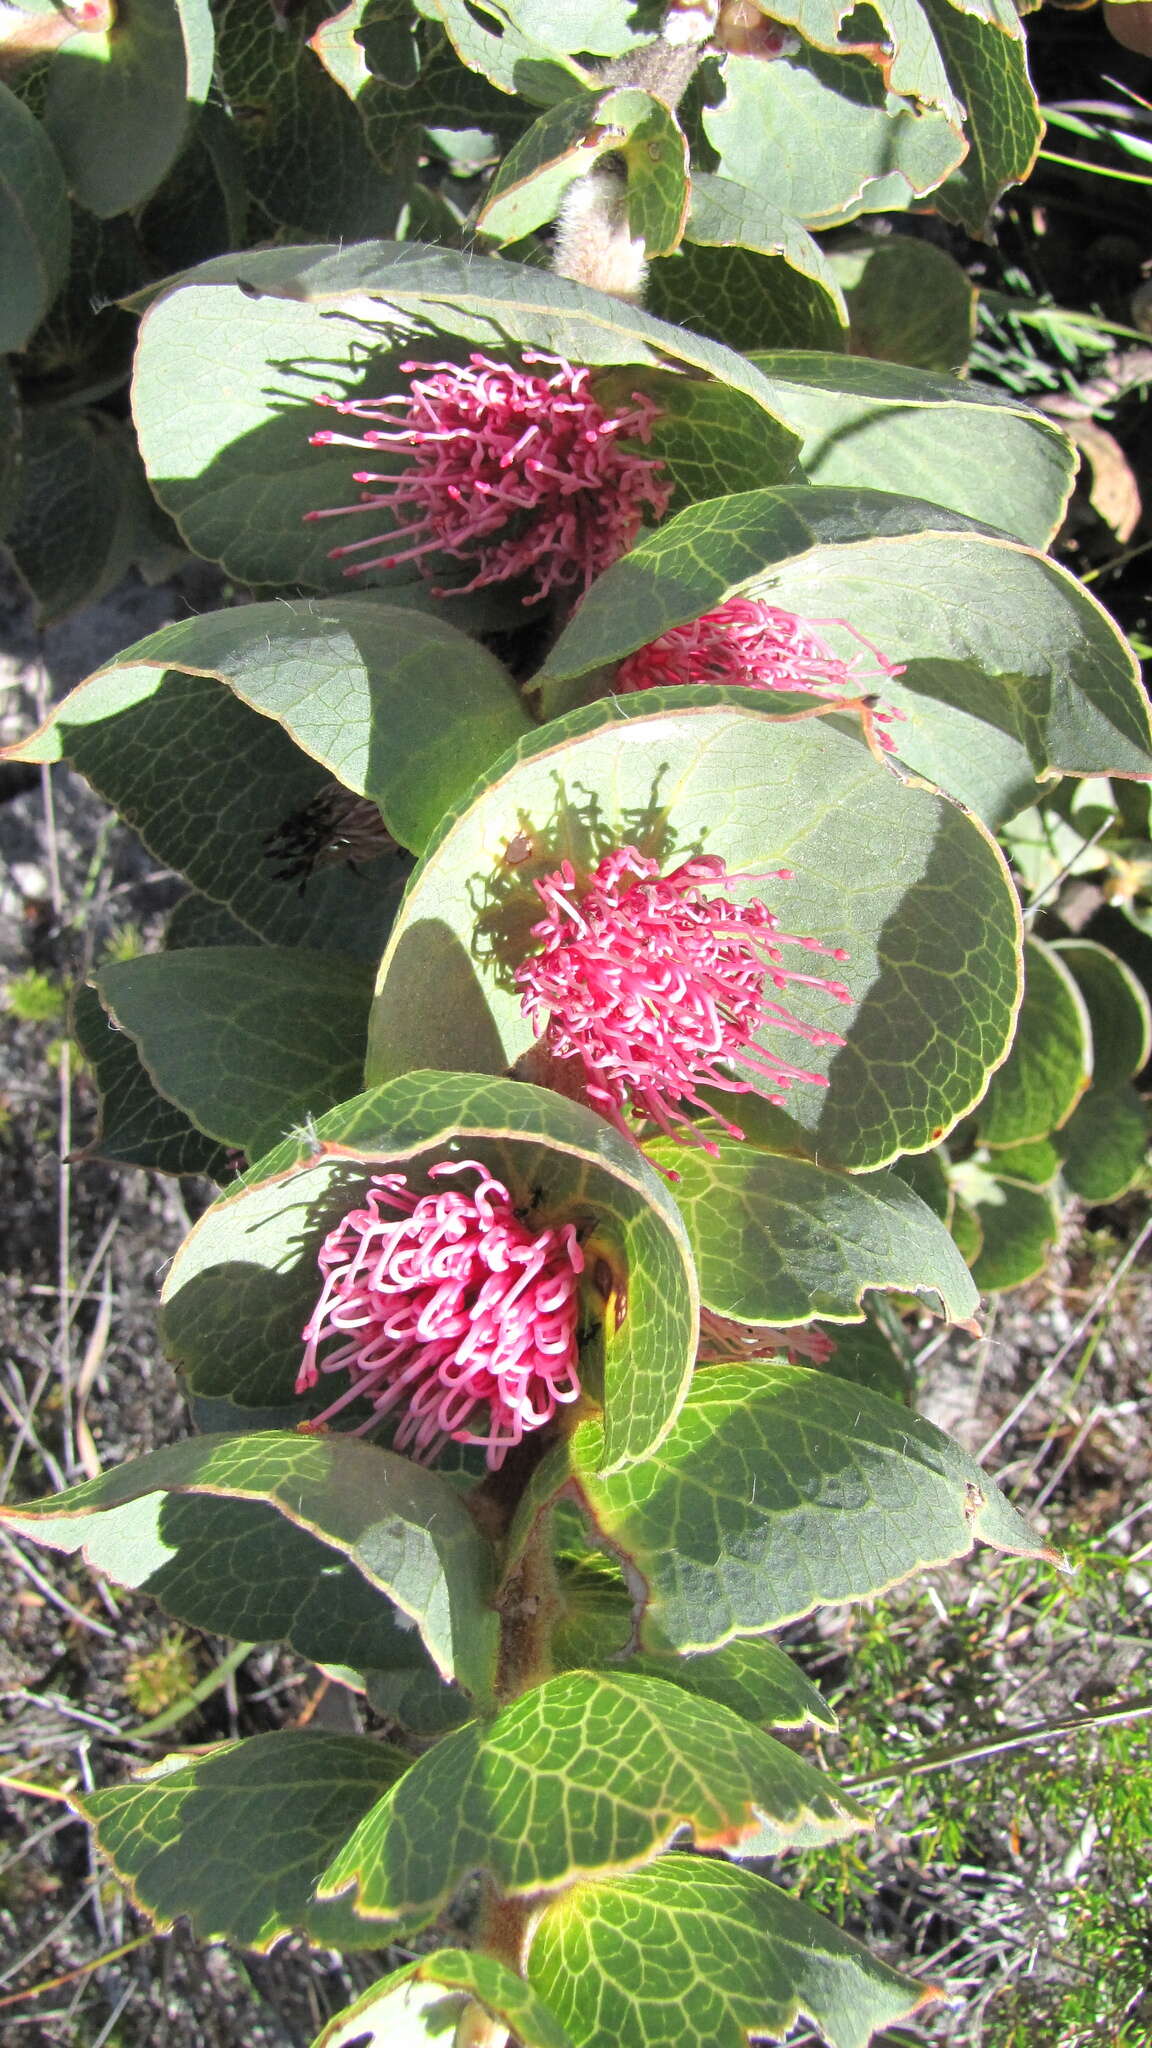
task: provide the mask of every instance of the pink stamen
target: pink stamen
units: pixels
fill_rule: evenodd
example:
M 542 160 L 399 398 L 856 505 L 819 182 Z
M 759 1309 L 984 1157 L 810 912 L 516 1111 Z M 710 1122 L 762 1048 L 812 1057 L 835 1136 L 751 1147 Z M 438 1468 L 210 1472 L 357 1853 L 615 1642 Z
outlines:
M 377 548 L 382 551 L 344 572 L 353 574 L 412 560 L 427 574 L 429 558 L 447 557 L 475 569 L 470 582 L 434 588 L 435 596 L 464 594 L 489 584 L 530 578 L 526 604 L 558 591 L 581 591 L 632 545 L 646 515 L 657 521 L 667 509 L 673 489 L 659 461 L 621 448 L 619 435 L 648 443 L 658 408 L 637 392 L 624 412 L 609 418 L 589 390 L 589 372 L 555 356 L 525 350 L 522 363 L 544 365 L 554 374 L 540 375 L 473 354 L 468 365 L 405 363 L 400 368 L 412 378 L 409 394 L 338 401 L 326 395 L 318 402 L 351 420 L 382 422 L 359 437 L 321 430 L 310 437 L 314 444 L 372 448 L 387 446 L 410 451 L 409 463 L 394 479 L 360 471 L 356 480 L 381 486 L 362 493 L 361 503 L 309 511 L 306 520 L 388 510 L 390 515 L 416 514 L 407 524 L 331 551 L 333 558 Z M 404 536 L 419 542 L 398 554 L 392 543 Z M 398 420 L 385 409 L 407 408 Z
M 833 697 L 859 692 L 861 684 L 879 675 L 890 680 L 905 672 L 845 619 L 808 620 L 756 599 L 736 595 L 715 610 L 663 634 L 621 661 L 613 687 L 616 695 L 676 685 L 705 684 L 802 693 Z M 840 627 L 855 639 L 876 665 L 872 668 L 861 667 L 862 655 L 845 662 L 816 634 L 816 625 Z M 884 726 L 903 720 L 904 713 L 890 707 L 871 710 L 879 746 L 892 752 L 896 744 Z
M 764 994 L 768 983 L 781 992 L 790 983 L 819 988 L 842 1004 L 853 1000 L 845 985 L 783 966 L 783 947 L 795 946 L 841 961 L 846 951 L 780 930 L 777 916 L 758 898 L 741 906 L 723 891 L 748 876 L 729 875 L 722 858 L 701 854 L 666 875 L 635 847 L 625 845 L 602 859 L 582 888 L 569 861 L 534 885 L 549 914 L 532 929 L 542 946 L 515 970 L 524 1008 L 553 1057 L 583 1062 L 588 1101 L 628 1136 L 625 1114 L 715 1154 L 717 1146 L 696 1134 L 682 1104 L 708 1112 L 736 1139 L 744 1133 L 700 1097 L 702 1085 L 728 1093 L 753 1093 L 753 1083 L 732 1073 L 732 1062 L 753 1070 L 769 1100 L 781 1104 L 786 1090 L 799 1081 L 824 1086 L 827 1078 L 782 1058 L 758 1041 L 766 1026 L 787 1031 L 815 1047 L 845 1043 L 838 1032 L 806 1022 Z
M 372 1413 L 352 1434 L 368 1434 L 398 1404 L 407 1409 L 394 1437 L 394 1446 L 427 1463 L 451 1440 L 485 1447 L 489 1468 L 498 1469 L 511 1447 L 579 1396 L 577 1327 L 583 1255 L 572 1224 L 532 1231 L 514 1209 L 507 1189 L 476 1161 L 450 1161 L 429 1169 L 430 1180 L 466 1171 L 479 1177 L 471 1194 L 449 1189 L 418 1197 L 402 1175 L 374 1176 L 363 1208 L 350 1211 L 323 1242 L 318 1258 L 325 1285 L 303 1334 L 305 1352 L 296 1384 L 298 1394 L 311 1390 L 321 1375 L 349 1371 L 352 1383 L 304 1431 L 317 1432 L 357 1398 L 370 1401 Z M 352 1337 L 329 1349 L 332 1338 Z

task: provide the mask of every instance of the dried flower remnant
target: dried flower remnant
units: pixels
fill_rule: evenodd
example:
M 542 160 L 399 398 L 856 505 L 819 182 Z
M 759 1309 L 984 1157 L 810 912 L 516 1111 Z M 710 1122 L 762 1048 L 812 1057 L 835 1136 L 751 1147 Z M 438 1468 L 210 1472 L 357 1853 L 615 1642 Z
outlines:
M 484 1446 L 490 1469 L 499 1469 L 509 1449 L 579 1396 L 577 1331 L 583 1254 L 572 1224 L 533 1230 L 515 1208 L 507 1189 L 476 1161 L 451 1161 L 430 1168 L 428 1179 L 475 1172 L 478 1181 L 470 1192 L 454 1187 L 419 1196 L 401 1173 L 373 1177 L 362 1208 L 350 1211 L 326 1238 L 318 1256 L 324 1287 L 303 1335 L 306 1349 L 296 1384 L 297 1394 L 311 1390 L 321 1375 L 348 1372 L 351 1384 L 304 1431 L 317 1431 L 357 1398 L 369 1400 L 373 1414 L 352 1433 L 369 1433 L 394 1408 L 404 1409 L 393 1447 L 427 1463 L 452 1441 Z
M 334 548 L 330 558 L 365 555 L 344 571 L 348 575 L 413 561 L 428 575 L 430 559 L 448 557 L 473 570 L 469 580 L 432 590 L 436 596 L 460 595 L 493 584 L 526 579 L 528 604 L 556 592 L 581 592 L 631 546 L 647 513 L 657 520 L 667 509 L 673 487 L 660 462 L 622 446 L 624 439 L 647 443 L 658 408 L 638 393 L 625 411 L 609 416 L 589 390 L 589 372 L 557 357 L 525 350 L 521 362 L 552 371 L 541 375 L 473 353 L 467 366 L 407 362 L 400 367 L 412 380 L 409 393 L 364 399 L 318 401 L 359 423 L 372 422 L 360 436 L 321 429 L 311 443 L 410 452 L 411 460 L 396 476 L 358 469 L 353 480 L 365 487 L 357 503 L 309 512 L 308 520 L 387 510 L 399 520 L 393 530 Z
M 758 899 L 740 905 L 728 891 L 741 880 L 793 880 L 785 868 L 759 878 L 730 874 L 721 858 L 701 854 L 662 877 L 658 863 L 627 844 L 604 857 L 582 887 L 569 861 L 534 885 L 548 914 L 532 928 L 542 947 L 515 970 L 524 1008 L 552 1057 L 582 1062 L 588 1102 L 631 1137 L 625 1115 L 716 1154 L 716 1145 L 696 1133 L 683 1105 L 707 1111 L 736 1139 L 744 1133 L 700 1097 L 701 1086 L 733 1093 L 753 1093 L 753 1084 L 732 1074 L 733 1062 L 758 1074 L 757 1090 L 778 1104 L 795 1081 L 826 1085 L 825 1077 L 792 1064 L 762 1044 L 766 1029 L 784 1030 L 815 1046 L 844 1044 L 838 1032 L 806 1023 L 765 993 L 767 988 L 813 987 L 846 1004 L 852 998 L 844 985 L 782 964 L 784 948 L 794 947 L 840 961 L 848 955 L 813 938 L 781 932 L 776 914 Z
M 614 694 L 627 694 L 658 687 L 701 684 L 804 693 L 834 698 L 858 696 L 861 683 L 877 675 L 891 679 L 903 673 L 903 665 L 891 662 L 846 620 L 818 621 L 840 627 L 857 640 L 876 666 L 862 669 L 860 655 L 846 662 L 817 634 L 814 623 L 785 610 L 745 596 L 736 596 L 711 612 L 668 631 L 622 660 L 613 685 Z M 902 719 L 902 712 L 869 706 L 880 746 L 891 751 L 895 743 L 882 726 Z

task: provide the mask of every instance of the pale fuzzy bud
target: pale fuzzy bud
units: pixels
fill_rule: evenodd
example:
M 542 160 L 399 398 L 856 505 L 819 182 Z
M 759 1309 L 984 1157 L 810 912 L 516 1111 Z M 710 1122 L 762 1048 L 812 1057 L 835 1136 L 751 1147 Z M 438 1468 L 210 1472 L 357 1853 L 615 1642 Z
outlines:
M 566 194 L 556 226 L 553 265 L 556 274 L 634 304 L 641 301 L 647 269 L 645 240 L 631 236 L 628 217 L 626 178 L 610 166 L 597 164 L 588 174 L 574 182 Z

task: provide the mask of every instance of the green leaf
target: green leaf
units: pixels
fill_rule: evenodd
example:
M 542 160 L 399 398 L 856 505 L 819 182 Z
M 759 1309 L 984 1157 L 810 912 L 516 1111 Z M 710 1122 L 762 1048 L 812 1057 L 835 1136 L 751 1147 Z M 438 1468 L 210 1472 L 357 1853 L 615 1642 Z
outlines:
M 393 857 L 374 859 L 360 872 L 333 865 L 309 874 L 302 885 L 283 871 L 279 839 L 315 816 L 330 797 L 331 777 L 268 718 L 256 712 L 213 678 L 150 666 L 105 670 L 55 705 L 43 727 L 9 753 L 18 760 L 70 760 L 143 839 L 159 859 L 182 873 L 210 900 L 231 910 L 242 925 L 271 944 L 300 945 L 377 959 L 403 882 L 403 870 Z
M 758 487 L 767 480 L 786 484 L 798 477 L 794 438 L 746 395 L 719 381 L 689 378 L 675 372 L 632 368 L 600 372 L 593 381 L 597 399 L 608 412 L 628 407 L 637 391 L 649 397 L 658 409 L 646 448 L 664 463 L 675 485 L 670 505 L 674 512 L 693 502 Z
M 1117 1199 L 1141 1176 L 1147 1154 L 1149 1132 L 1147 1108 L 1129 1079 L 1142 1071 L 1152 1048 L 1152 1009 L 1142 986 L 1126 963 L 1109 949 L 1084 939 L 1059 942 L 1052 950 L 1073 975 L 1090 1017 L 1094 1059 L 1092 1083 L 1057 1137 L 1056 1146 L 1066 1185 L 1085 1200 L 1099 1204 Z
M 608 663 L 743 591 L 812 621 L 848 659 L 861 654 L 859 640 L 835 632 L 845 623 L 904 667 L 899 678 L 882 677 L 882 699 L 904 715 L 894 734 L 900 759 L 995 825 L 1034 799 L 1037 781 L 1055 773 L 1145 775 L 1152 773 L 1152 726 L 1130 648 L 1106 613 L 1067 571 L 1007 538 L 974 530 L 957 515 L 919 501 L 866 490 L 785 485 L 687 509 L 638 544 L 598 580 L 556 643 L 541 673 L 544 708 L 552 715 L 581 693 L 551 687 Z
M 1057 941 L 1052 950 L 1073 976 L 1089 1014 L 1093 1048 L 1093 1086 L 1109 1086 L 1138 1076 L 1152 1053 L 1152 1006 L 1142 985 L 1130 967 L 1108 948 L 1086 939 Z
M 88 679 L 69 701 L 74 716 L 82 715 L 86 694 L 100 702 L 117 670 L 150 667 L 216 677 L 243 703 L 279 723 L 302 750 L 329 770 L 342 785 L 376 802 L 390 831 L 406 846 L 422 849 L 451 801 L 470 786 L 489 762 L 532 728 L 503 664 L 477 642 L 440 618 L 363 597 L 326 600 L 280 599 L 182 620 L 136 643 Z
M 836 1717 L 824 1699 L 781 1647 L 766 1639 L 735 1642 L 707 1653 L 686 1657 L 670 1652 L 635 1653 L 632 1643 L 634 1628 L 633 1600 L 620 1575 L 591 1560 L 560 1575 L 563 1611 L 551 1643 L 558 1669 L 598 1668 L 605 1665 L 658 1678 L 720 1703 L 745 1719 L 766 1727 L 835 1729 Z
M 0 84 L 0 271 L 6 280 L 0 312 L 0 354 L 23 349 L 47 312 L 67 272 L 71 227 L 65 180 L 59 159 L 42 125 L 7 86 Z
M 631 1144 L 590 1111 L 542 1088 L 465 1074 L 413 1073 L 318 1118 L 311 1133 L 280 1148 L 253 1168 L 244 1189 L 210 1208 L 178 1253 L 165 1287 L 162 1335 L 197 1391 L 260 1406 L 289 1396 L 301 1358 L 299 1334 L 320 1290 L 316 1254 L 325 1235 L 362 1195 L 365 1182 L 385 1165 L 421 1179 L 427 1165 L 449 1153 L 481 1160 L 544 1225 L 555 1219 L 580 1222 L 590 1283 L 603 1294 L 588 1360 L 603 1380 L 609 1460 L 614 1464 L 642 1456 L 667 1432 L 694 1363 L 698 1308 L 691 1257 L 678 1213 L 663 1183 Z
M 972 1259 L 972 1276 L 982 1293 L 990 1294 L 1017 1286 L 1043 1272 L 1060 1229 L 1059 1213 L 1051 1196 L 1039 1188 L 998 1178 L 978 1166 L 959 1169 L 956 1185 L 973 1213 L 979 1234 L 977 1255 Z
M 854 354 L 947 374 L 965 369 L 975 332 L 976 291 L 955 258 L 926 240 L 897 234 L 880 241 L 872 238 L 853 248 L 838 248 L 829 253 L 829 267 L 846 296 Z
M 771 64 L 751 57 L 728 57 L 725 68 L 728 89 L 722 105 L 704 111 L 704 129 L 719 157 L 719 173 L 753 190 L 771 192 L 773 203 L 811 229 L 828 228 L 868 212 L 901 210 L 939 185 L 965 156 L 959 121 L 889 94 L 875 67 L 860 56 L 832 56 L 810 46 Z
M 46 1501 L 4 1511 L 18 1532 L 67 1551 L 83 1547 L 92 1564 L 123 1583 L 146 1586 L 160 1598 L 233 1618 L 232 1627 L 272 1618 L 313 1644 L 345 1624 L 347 1648 L 387 1665 L 393 1626 L 382 1594 L 416 1625 L 442 1677 L 456 1680 L 483 1702 L 489 1695 L 496 1649 L 491 1550 L 447 1479 L 357 1438 L 262 1431 L 257 1434 L 202 1436 L 166 1447 Z M 268 1557 L 285 1584 L 261 1584 L 242 1551 L 231 1564 L 227 1554 L 241 1532 L 253 1534 L 253 1557 Z M 269 1511 L 309 1542 L 276 1534 Z M 254 1504 L 265 1511 L 259 1517 L 226 1512 L 234 1503 Z M 332 1599 L 331 1626 L 321 1607 L 325 1597 Z M 375 1624 L 367 1593 L 380 1612 Z M 202 1496 L 193 1511 L 189 1496 Z
M 1053 949 L 1031 938 L 1024 947 L 1025 990 L 1009 1058 L 993 1078 L 977 1113 L 981 1138 L 989 1147 L 1010 1146 L 1047 1136 L 1066 1122 L 1093 1076 L 1092 1035 L 1088 1010 L 1070 969 Z
M 78 1157 L 141 1167 L 177 1175 L 192 1174 L 224 1179 L 227 1172 L 227 1150 L 197 1128 L 179 1107 L 161 1096 L 143 1065 L 133 1040 L 113 1024 L 94 988 L 82 987 L 74 994 L 72 1012 L 73 1035 L 92 1067 L 99 1095 L 98 1129 Z
M 295 1123 L 346 1100 L 360 1085 L 373 975 L 369 963 L 297 948 L 221 946 L 179 949 L 106 966 L 95 977 L 101 1000 L 114 1022 L 135 1042 L 141 1062 L 158 1090 L 208 1135 L 255 1157 L 281 1141 Z
M 997 12 L 995 24 L 949 0 L 921 0 L 942 51 L 950 78 L 966 105 L 965 131 L 969 145 L 967 156 L 942 187 L 934 204 L 941 215 L 978 236 L 984 236 L 992 210 L 1009 186 L 1024 181 L 1033 169 L 1045 129 L 1029 77 L 1023 29 L 1011 10 Z
M 840 0 L 783 0 L 775 18 L 796 28 L 807 44 L 835 56 L 855 47 L 880 69 L 885 87 L 894 95 L 905 95 L 925 108 L 940 108 L 954 122 L 960 122 L 964 111 L 953 92 L 938 49 L 917 0 L 875 0 L 874 11 L 885 31 L 882 41 L 876 37 L 870 21 L 859 22 Z
M 197 891 L 191 891 L 179 901 L 169 916 L 164 932 L 164 946 L 167 951 L 210 946 L 257 946 L 260 942 L 256 935 L 236 920 L 228 910 Z
M 601 23 L 614 16 L 606 41 L 603 31 L 597 35 L 595 10 L 581 6 L 578 12 L 587 18 L 580 23 L 570 5 L 556 0 L 541 17 L 519 0 L 514 6 L 488 0 L 432 0 L 430 11 L 442 22 L 459 62 L 480 73 L 505 94 L 521 94 L 530 102 L 548 105 L 567 94 L 586 77 L 579 67 L 566 61 L 570 50 L 587 50 L 609 55 L 626 48 L 633 39 L 619 21 L 618 10 L 610 4 L 599 10 Z
M 842 1837 L 865 1824 L 864 1812 L 815 1769 L 774 1739 L 714 1702 L 703 1702 L 661 1680 L 633 1675 L 574 1672 L 554 1677 L 516 1700 L 490 1722 L 474 1722 L 440 1740 L 371 1811 L 323 1874 L 322 1897 L 352 1889 L 357 1916 L 416 1927 L 433 1918 L 471 1871 L 484 1869 L 506 1895 L 531 1894 L 650 1858 L 682 1827 L 690 1828 L 701 1847 L 755 1837 L 759 1854 L 787 1845 L 814 1845 Z
M 54 624 L 83 605 L 95 604 L 128 572 L 138 531 L 132 477 L 119 429 L 103 415 L 85 411 L 58 411 L 37 407 L 25 411 L 21 493 L 5 540 L 20 575 L 35 600 L 39 624 Z
M 392 231 L 406 198 L 406 178 L 392 178 L 370 145 L 360 110 L 327 72 L 307 40 L 320 9 L 295 9 L 280 16 L 255 0 L 226 0 L 217 10 L 217 88 L 236 118 L 245 182 L 255 206 L 255 220 L 266 233 L 266 223 L 286 231 L 285 239 L 349 238 Z
M 540 915 L 533 882 L 568 858 L 584 873 L 612 844 L 631 843 L 668 864 L 700 849 L 722 856 L 734 875 L 761 875 L 784 865 L 796 878 L 768 891 L 790 930 L 847 950 L 851 1011 L 814 991 L 804 991 L 803 1018 L 845 1032 L 846 1046 L 804 1048 L 805 1063 L 828 1076 L 828 1087 L 796 1086 L 788 1108 L 827 1162 L 862 1171 L 934 1142 L 979 1096 L 1006 1047 L 1018 994 L 1017 907 L 998 853 L 980 829 L 944 799 L 898 782 L 855 735 L 820 717 L 781 722 L 744 697 L 725 704 L 716 691 L 678 690 L 607 700 L 559 720 L 495 768 L 472 806 L 449 820 L 413 878 L 381 968 L 366 1072 L 376 1081 L 422 1064 L 503 1072 L 534 1043 L 510 970 L 535 948 L 530 929 Z M 531 845 L 512 867 L 504 849 L 526 839 Z M 637 577 L 632 603 L 642 610 L 644 583 Z M 766 1085 L 751 1068 L 740 1071 L 753 1088 Z
M 1027 1141 L 997 1149 L 991 1164 L 997 1175 L 1007 1179 L 1045 1188 L 1055 1180 L 1060 1170 L 1060 1155 L 1050 1135 L 1036 1140 Z
M 479 229 L 502 244 L 517 241 L 556 216 L 571 183 L 586 174 L 604 154 L 620 154 L 626 166 L 629 234 L 643 242 L 650 257 L 669 254 L 681 237 L 688 200 L 686 142 L 670 109 L 642 89 L 626 89 L 603 94 L 584 92 L 550 107 L 514 145 L 495 175 L 476 221 Z
M 6 535 L 18 506 L 21 492 L 23 457 L 23 421 L 16 379 L 7 363 L 0 360 L 0 540 Z
M 933 1994 L 899 1976 L 830 1922 L 762 1878 L 723 1861 L 674 1854 L 645 1870 L 569 1890 L 547 1908 L 535 1935 L 528 1963 L 529 1980 L 567 2028 L 577 2048 L 682 2048 L 686 2039 L 708 2044 L 708 2048 L 744 2048 L 752 2037 L 784 2039 L 801 2013 L 810 2018 L 833 2048 L 866 2048 L 876 2029 L 911 2015 Z
M 601 106 L 601 118 L 611 126 L 620 125 L 625 133 L 619 150 L 627 169 L 628 226 L 633 237 L 643 242 L 650 259 L 672 254 L 682 238 L 690 199 L 688 143 L 672 111 L 660 97 L 630 87 L 612 94 Z
M 440 1949 L 381 1980 L 329 2022 L 313 2044 L 313 2048 L 349 2048 L 370 2038 L 382 2048 L 414 2048 L 430 2039 L 441 2039 L 454 2024 L 458 2032 L 475 2003 L 506 2026 L 524 2048 L 573 2048 L 568 2035 L 535 1992 L 512 1969 L 488 1952 Z
M 322 1867 L 407 1763 L 400 1751 L 363 1738 L 304 1732 L 278 1732 L 223 1746 L 188 1763 L 173 1758 L 159 1775 L 74 1797 L 76 1807 L 93 1825 L 102 1851 L 161 1933 L 185 1916 L 199 1941 L 229 1940 L 263 1953 L 286 1934 L 302 1930 L 315 1945 L 377 1946 L 378 1936 L 315 1898 L 315 1882 Z
M 599 113 L 602 95 L 583 91 L 548 108 L 514 144 L 492 179 L 477 218 L 478 229 L 499 243 L 515 242 L 554 218 L 571 183 L 591 168 L 598 156 L 615 145 L 603 136 Z
M 946 1229 L 895 1172 L 853 1178 L 811 1163 L 722 1139 L 717 1158 L 664 1141 L 646 1147 L 657 1166 L 680 1177 L 675 1192 L 695 1257 L 704 1305 L 743 1324 L 789 1325 L 819 1317 L 853 1321 L 862 1314 L 863 1295 L 871 1287 L 913 1292 L 949 1321 L 962 1321 L 976 1311 L 979 1297 Z
M 191 110 L 205 100 L 213 74 L 213 25 L 208 0 L 131 0 L 131 5 L 116 10 L 108 30 L 81 29 L 55 52 L 49 72 L 44 113 L 45 125 L 60 154 L 73 195 L 89 211 L 105 219 L 138 206 L 159 185 L 181 151 Z
M 1126 1083 L 1098 1086 L 1094 1083 L 1056 1139 L 1064 1180 L 1069 1189 L 1089 1203 L 1099 1204 L 1118 1200 L 1141 1177 L 1147 1159 L 1150 1133 L 1147 1105 L 1133 1087 Z
M 910 494 L 1004 530 L 1033 547 L 1047 548 L 1063 520 L 1078 463 L 1074 448 L 1056 424 L 1008 392 L 972 381 L 959 381 L 857 357 L 789 351 L 752 357 L 771 384 L 778 410 L 804 437 L 800 461 L 813 484 L 863 486 Z
M 249 582 L 331 588 L 343 583 L 342 568 L 328 560 L 328 522 L 303 523 L 307 511 L 348 502 L 350 463 L 348 450 L 308 445 L 319 421 L 314 399 L 325 389 L 360 398 L 408 388 L 397 366 L 417 348 L 424 357 L 438 335 L 501 351 L 524 344 L 593 364 L 674 362 L 716 379 L 759 415 L 763 439 L 786 466 L 796 439 L 775 417 L 764 382 L 742 357 L 613 299 L 525 265 L 402 244 L 370 243 L 345 250 L 269 249 L 202 265 L 151 308 L 143 322 L 136 362 L 133 402 L 142 453 L 155 493 L 195 551 Z M 371 573 L 391 583 L 414 581 L 411 566 Z M 174 386 L 183 394 L 178 411 L 169 402 Z
M 1041 1551 L 1026 1524 L 969 1457 L 937 1429 L 901 1405 L 824 1373 L 778 1363 L 702 1368 L 666 1441 L 645 1464 L 609 1477 L 600 1476 L 599 1430 L 593 1421 L 580 1426 L 571 1441 L 572 1470 L 589 1517 L 612 1551 L 628 1560 L 643 1585 L 642 1643 L 653 1631 L 680 1650 L 694 1652 L 770 1631 L 825 1604 L 868 1597 L 919 1570 L 966 1555 L 978 1536 L 1008 1551 L 1037 1556 Z
M 745 351 L 774 345 L 834 349 L 842 342 L 848 313 L 831 264 L 814 240 L 794 220 L 751 190 L 724 178 L 698 173 L 693 176 L 691 212 L 683 243 L 672 261 L 657 263 L 649 278 L 648 300 L 656 314 Z

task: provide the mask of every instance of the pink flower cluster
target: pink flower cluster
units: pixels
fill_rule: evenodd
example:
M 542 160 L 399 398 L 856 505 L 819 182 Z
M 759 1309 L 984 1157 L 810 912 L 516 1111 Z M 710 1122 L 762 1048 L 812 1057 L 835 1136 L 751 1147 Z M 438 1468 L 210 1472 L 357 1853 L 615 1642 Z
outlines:
M 873 669 L 860 668 L 861 655 L 845 662 L 818 634 L 813 622 L 759 600 L 737 595 L 701 617 L 673 628 L 628 656 L 620 664 L 613 686 L 616 695 L 675 685 L 701 684 L 799 692 L 829 697 L 858 695 L 862 681 L 875 675 L 893 678 L 904 672 L 844 619 L 821 622 L 841 627 L 859 642 L 876 663 Z M 879 725 L 903 717 L 897 711 L 873 709 L 872 717 Z M 880 745 L 891 750 L 894 743 L 883 730 L 878 735 Z
M 836 1352 L 836 1342 L 817 1326 L 797 1325 L 775 1327 L 743 1324 L 704 1307 L 700 1311 L 700 1332 L 698 1358 L 701 1363 L 728 1362 L 769 1357 L 782 1352 L 792 1364 L 807 1362 L 818 1367 L 826 1365 Z
M 683 1140 L 692 1126 L 683 1104 L 717 1114 L 699 1095 L 702 1086 L 733 1093 L 751 1093 L 752 1084 L 732 1075 L 733 1062 L 753 1069 L 776 1103 L 796 1080 L 825 1085 L 824 1077 L 788 1062 L 759 1041 L 766 1028 L 784 1030 L 815 1046 L 843 1044 L 839 1033 L 803 1022 L 764 992 L 794 985 L 818 988 L 844 1004 L 852 1000 L 844 985 L 781 964 L 785 946 L 843 961 L 847 953 L 781 930 L 776 915 L 759 899 L 740 905 L 727 891 L 747 876 L 730 875 L 719 856 L 698 855 L 662 877 L 658 863 L 627 844 L 604 857 L 582 888 L 569 861 L 535 885 L 548 915 L 532 928 L 542 947 L 515 970 L 524 1008 L 552 1056 L 582 1061 L 588 1101 L 629 1136 L 625 1112 Z M 779 870 L 760 879 L 791 880 L 791 871 Z M 719 1118 L 733 1137 L 743 1137 L 738 1126 Z
M 409 394 L 318 402 L 358 422 L 379 422 L 357 436 L 324 429 L 310 436 L 313 444 L 410 451 L 411 460 L 397 476 L 358 469 L 353 480 L 365 486 L 357 503 L 310 512 L 310 520 L 387 510 L 403 524 L 330 550 L 332 558 L 367 554 L 345 574 L 448 556 L 472 570 L 469 580 L 433 591 L 441 597 L 523 578 L 530 584 L 525 604 L 557 591 L 581 591 L 632 545 L 647 511 L 656 520 L 667 510 L 672 488 L 660 462 L 623 448 L 622 438 L 648 442 L 657 408 L 637 393 L 624 413 L 608 416 L 589 389 L 589 371 L 552 356 L 525 350 L 521 362 L 551 369 L 550 376 L 472 355 L 468 365 L 405 363 L 400 369 L 412 378 Z
M 325 1239 L 318 1258 L 325 1286 L 303 1334 L 306 1348 L 295 1391 L 308 1392 L 323 1374 L 350 1373 L 350 1384 L 306 1430 L 317 1430 L 357 1398 L 369 1400 L 373 1412 L 354 1434 L 370 1432 L 399 1403 L 405 1410 L 393 1444 L 427 1463 L 451 1440 L 485 1446 L 489 1468 L 498 1469 L 510 1448 L 579 1396 L 577 1332 L 583 1254 L 572 1224 L 532 1231 L 514 1208 L 508 1190 L 476 1161 L 444 1162 L 428 1170 L 432 1180 L 467 1171 L 478 1177 L 470 1193 L 455 1188 L 417 1196 L 401 1173 L 377 1176 L 370 1183 L 364 1208 L 350 1211 Z

